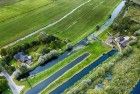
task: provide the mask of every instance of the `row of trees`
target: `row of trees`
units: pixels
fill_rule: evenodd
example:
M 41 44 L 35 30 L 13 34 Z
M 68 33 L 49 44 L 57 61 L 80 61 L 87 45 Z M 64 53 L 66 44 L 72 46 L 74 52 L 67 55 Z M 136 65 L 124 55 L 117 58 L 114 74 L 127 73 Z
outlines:
M 30 41 L 32 42 L 27 42 L 20 45 L 17 45 L 3 49 L 0 50 L 0 55 L 4 57 L 3 60 L 3 67 L 6 67 L 4 68 L 9 69 L 9 72 L 11 73 L 15 70 L 12 66 L 11 67 L 9 63 L 13 58 L 13 56 L 17 53 L 22 51 L 25 52 L 29 49 L 36 46 L 41 45 L 45 45 L 47 46 L 43 49 L 42 50 L 41 54 L 45 54 L 49 52 L 53 49 L 61 48 L 64 44 L 64 42 L 60 39 L 52 35 L 49 35 L 43 32 L 42 32 L 37 36 L 39 37 L 35 40 Z
M 53 50 L 51 51 L 47 54 L 40 56 L 38 60 L 38 63 L 41 64 L 45 63 L 45 62 L 50 60 L 58 56 L 59 54 L 60 53 L 56 50 Z
M 111 27 L 112 27 L 113 30 L 118 32 L 118 31 L 122 34 L 128 34 L 128 33 L 130 30 L 131 26 L 134 22 L 129 18 L 131 17 L 125 17 L 121 19 L 116 19 L 118 20 L 114 22 Z M 129 30 L 129 31 L 128 32 L 128 30 Z
M 8 88 L 8 84 L 6 79 L 4 77 L 0 76 L 0 94 L 2 94 L 2 92 L 6 90 Z M 0 59 L 0 74 L 3 70 L 2 65 L 1 66 L 2 61 Z
M 60 45 L 61 47 L 60 43 L 61 45 L 61 40 L 58 38 L 52 35 L 48 35 L 42 32 L 41 32 L 38 37 L 39 38 L 30 42 L 24 43 L 25 44 L 18 45 L 4 49 L 2 49 L 0 50 L 0 54 L 3 56 L 5 56 L 9 58 L 10 56 L 10 60 L 11 59 L 13 55 L 20 51 L 26 51 L 28 49 L 41 44 L 47 44 L 52 43 L 52 47 L 55 48 L 60 47 L 58 46 Z M 57 47 L 56 46 L 57 44 Z M 6 59 L 7 61 L 7 58 Z
M 86 74 L 86 77 L 81 80 L 77 83 L 76 82 L 75 86 L 70 88 L 66 90 L 64 94 L 86 94 L 86 93 L 88 94 L 90 91 L 88 91 L 90 87 L 91 92 L 93 92 L 90 94 L 113 94 L 111 93 L 106 93 L 106 91 L 99 90 L 96 90 L 95 85 L 99 83 L 101 83 L 102 79 L 104 79 L 106 74 L 106 73 L 110 73 L 111 69 L 115 64 L 115 63 L 119 61 L 124 57 L 130 55 L 130 52 L 131 54 L 133 50 L 132 47 L 128 46 L 122 53 L 120 53 L 116 56 L 112 60 L 101 65 L 95 69 L 91 71 L 87 76 Z M 107 92 L 109 92 L 112 90 L 108 90 Z

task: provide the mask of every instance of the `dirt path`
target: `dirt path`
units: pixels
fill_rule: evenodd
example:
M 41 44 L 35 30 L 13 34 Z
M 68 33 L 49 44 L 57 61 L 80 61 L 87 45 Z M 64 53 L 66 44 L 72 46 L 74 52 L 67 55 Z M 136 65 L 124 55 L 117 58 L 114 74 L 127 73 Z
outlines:
M 42 28 L 36 31 L 35 31 L 32 33 L 28 35 L 13 42 L 1 48 L 6 48 L 10 46 L 12 46 L 21 41 L 26 39 L 27 38 L 28 38 L 46 29 L 50 27 L 55 25 L 60 22 L 67 17 L 73 13 L 81 7 L 90 2 L 92 0 L 89 0 L 87 1 L 75 8 L 67 14 L 60 19 Z

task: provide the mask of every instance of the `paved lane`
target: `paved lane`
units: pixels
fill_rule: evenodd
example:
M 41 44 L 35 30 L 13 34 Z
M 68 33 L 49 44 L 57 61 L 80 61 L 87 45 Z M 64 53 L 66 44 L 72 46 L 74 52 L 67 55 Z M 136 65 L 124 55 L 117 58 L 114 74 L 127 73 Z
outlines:
M 2 71 L 2 75 L 5 76 L 6 80 L 7 78 L 8 84 L 10 87 L 13 93 L 14 94 L 20 94 L 20 90 L 21 91 L 23 87 L 19 86 L 16 85 L 12 78 L 7 72 L 8 71 Z

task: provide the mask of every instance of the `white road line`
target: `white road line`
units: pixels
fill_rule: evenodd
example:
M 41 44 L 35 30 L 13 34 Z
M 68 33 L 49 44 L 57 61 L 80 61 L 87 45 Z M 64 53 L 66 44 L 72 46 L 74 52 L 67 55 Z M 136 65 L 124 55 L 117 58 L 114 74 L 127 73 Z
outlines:
M 56 21 L 55 22 L 48 25 L 36 31 L 35 31 L 32 33 L 28 35 L 13 42 L 1 48 L 6 48 L 10 46 L 12 46 L 21 41 L 26 39 L 27 38 L 28 38 L 46 29 L 50 27 L 55 25 L 60 22 L 67 17 L 73 13 L 78 9 L 91 1 L 92 0 L 89 0 L 85 2 L 77 7 L 67 14 L 60 19 Z

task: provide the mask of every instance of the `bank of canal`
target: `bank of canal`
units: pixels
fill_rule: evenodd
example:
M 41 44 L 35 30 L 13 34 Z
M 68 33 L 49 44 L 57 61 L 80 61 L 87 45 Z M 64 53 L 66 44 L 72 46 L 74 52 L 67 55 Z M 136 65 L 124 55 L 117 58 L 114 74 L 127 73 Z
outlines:
M 112 57 L 116 52 L 117 54 L 117 50 L 113 48 L 112 50 L 107 53 L 103 55 L 98 59 L 85 68 L 81 71 L 75 75 L 67 81 L 58 87 L 49 94 L 60 94 L 65 91 L 65 90 L 73 85 L 74 85 L 75 81 L 76 82 L 86 75 L 92 70 L 97 67 L 97 66 L 101 64 L 109 58 Z
M 133 89 L 131 93 L 132 94 L 140 94 L 140 80 L 135 87 Z
M 99 31 L 89 35 L 89 36 L 86 37 L 75 45 L 74 48 L 80 46 L 86 46 L 88 42 L 88 37 L 91 36 L 95 37 L 93 36 L 97 37 L 98 36 L 104 31 L 112 24 L 115 19 L 119 14 L 125 5 L 125 2 L 127 1 L 123 0 L 114 10 L 111 15 L 111 18 L 107 19 L 103 25 L 101 27 Z M 49 68 L 63 60 L 68 57 L 72 54 L 76 52 L 77 51 L 72 51 L 74 50 L 70 51 L 67 51 L 65 52 L 56 59 L 53 60 L 45 63 L 43 66 L 39 66 L 33 70 L 29 72 L 29 76 L 31 76 L 41 72 Z
M 28 91 L 27 92 L 26 94 L 38 94 L 40 92 L 51 83 L 61 76 L 66 72 L 77 64 L 81 62 L 89 56 L 90 54 L 86 52 L 87 53 L 85 53 L 73 61 L 71 62 L 67 65 L 58 71 L 48 78 L 37 85 Z

